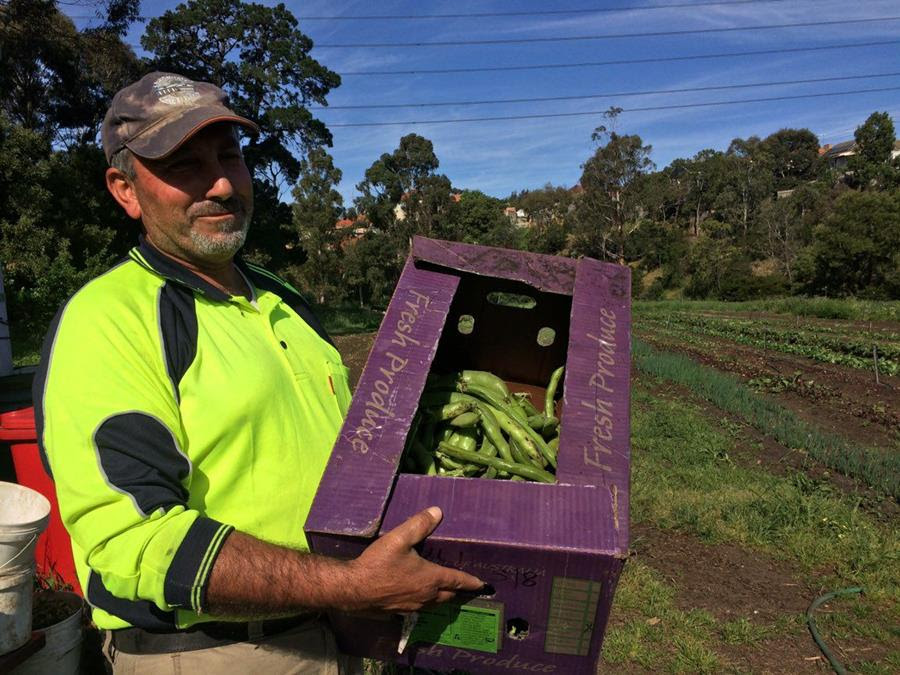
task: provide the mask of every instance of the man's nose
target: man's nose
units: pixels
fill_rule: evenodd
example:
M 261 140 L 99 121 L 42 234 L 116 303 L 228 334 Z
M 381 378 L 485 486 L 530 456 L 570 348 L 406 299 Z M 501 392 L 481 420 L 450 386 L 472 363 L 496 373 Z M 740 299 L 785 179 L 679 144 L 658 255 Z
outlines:
M 210 175 L 210 181 L 206 196 L 208 198 L 227 199 L 233 196 L 235 192 L 233 184 L 220 165 L 217 170 Z

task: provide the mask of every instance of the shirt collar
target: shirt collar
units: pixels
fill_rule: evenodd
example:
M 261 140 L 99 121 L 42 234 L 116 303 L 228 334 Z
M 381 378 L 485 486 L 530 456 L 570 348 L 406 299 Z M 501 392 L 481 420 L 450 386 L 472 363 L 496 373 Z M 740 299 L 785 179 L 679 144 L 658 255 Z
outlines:
M 147 239 L 145 235 L 141 233 L 138 245 L 132 249 L 130 256 L 145 267 L 166 278 L 186 286 L 207 296 L 210 300 L 222 302 L 230 300 L 232 297 L 174 259 L 155 248 Z M 236 257 L 233 261 L 245 278 L 247 278 L 246 270 L 242 261 Z

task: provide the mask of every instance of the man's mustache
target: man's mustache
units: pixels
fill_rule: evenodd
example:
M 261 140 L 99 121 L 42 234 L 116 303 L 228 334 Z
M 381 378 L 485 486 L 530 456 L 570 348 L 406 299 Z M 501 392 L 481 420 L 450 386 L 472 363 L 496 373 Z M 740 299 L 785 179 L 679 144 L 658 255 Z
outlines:
M 245 210 L 241 201 L 235 198 L 230 198 L 219 202 L 213 201 L 204 202 L 196 205 L 191 209 L 190 216 L 193 217 L 214 216 L 236 214 L 242 214 Z

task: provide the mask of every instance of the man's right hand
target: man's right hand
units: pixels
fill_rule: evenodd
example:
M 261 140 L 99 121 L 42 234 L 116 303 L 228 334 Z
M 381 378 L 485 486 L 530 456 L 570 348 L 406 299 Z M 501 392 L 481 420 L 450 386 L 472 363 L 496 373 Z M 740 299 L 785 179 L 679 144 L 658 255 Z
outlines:
M 347 606 L 340 608 L 350 611 L 413 612 L 426 605 L 448 601 L 459 591 L 480 591 L 485 584 L 477 577 L 461 571 L 432 563 L 419 556 L 413 548 L 436 528 L 443 516 L 439 507 L 430 507 L 413 516 L 369 545 L 361 555 L 350 563 L 350 576 L 356 599 L 347 597 Z
M 432 563 L 420 557 L 413 548 L 434 530 L 443 515 L 438 507 L 430 507 L 413 516 L 369 545 L 358 558 L 349 561 L 282 548 L 237 531 L 231 533 L 223 545 L 211 572 L 207 594 L 209 613 L 224 617 L 280 616 L 312 609 L 334 609 L 357 613 L 388 613 L 416 611 L 425 605 L 449 600 L 459 591 L 480 591 L 484 583 L 470 574 Z

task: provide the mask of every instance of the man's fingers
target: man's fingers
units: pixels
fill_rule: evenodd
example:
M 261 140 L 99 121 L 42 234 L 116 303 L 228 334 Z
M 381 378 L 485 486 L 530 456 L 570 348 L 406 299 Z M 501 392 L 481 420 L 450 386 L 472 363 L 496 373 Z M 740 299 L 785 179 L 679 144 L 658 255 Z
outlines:
M 448 601 L 454 598 L 456 594 L 454 591 L 440 590 L 437 595 L 434 602 L 437 603 L 443 603 Z
M 445 587 L 450 588 L 460 591 L 479 591 L 486 585 L 482 580 L 470 574 L 453 569 L 453 577 L 450 584 Z
M 442 513 L 439 507 L 432 506 L 412 516 L 389 532 L 388 535 L 398 538 L 405 547 L 409 548 L 418 543 L 434 531 L 441 520 Z

